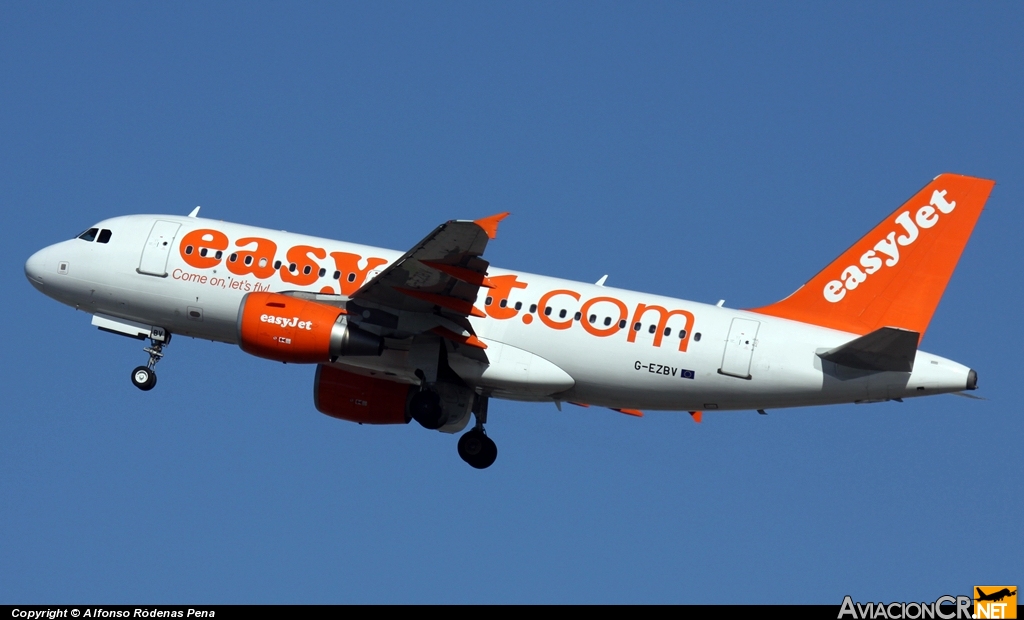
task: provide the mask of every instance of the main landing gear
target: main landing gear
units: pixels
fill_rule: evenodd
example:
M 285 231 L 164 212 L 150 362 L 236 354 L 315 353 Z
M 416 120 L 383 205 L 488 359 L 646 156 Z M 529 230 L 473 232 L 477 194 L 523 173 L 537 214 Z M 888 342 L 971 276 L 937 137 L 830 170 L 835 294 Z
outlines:
M 497 456 L 496 444 L 486 435 L 484 429 L 478 426 L 465 433 L 458 442 L 458 451 L 461 458 L 471 466 L 477 469 L 484 469 L 493 464 Z
M 157 376 L 155 372 L 155 365 L 163 356 L 163 347 L 170 343 L 171 334 L 159 328 L 154 328 L 150 336 L 151 346 L 144 348 L 144 352 L 149 353 L 149 360 L 146 366 L 139 366 L 134 369 L 131 374 L 131 380 L 134 386 L 144 391 L 150 391 L 156 384 L 157 380 Z
M 497 446 L 486 434 L 484 427 L 487 416 L 488 397 L 484 395 L 478 395 L 472 411 L 476 418 L 476 426 L 462 436 L 458 443 L 458 451 L 461 458 L 471 466 L 477 469 L 485 469 L 495 462 L 497 455 Z

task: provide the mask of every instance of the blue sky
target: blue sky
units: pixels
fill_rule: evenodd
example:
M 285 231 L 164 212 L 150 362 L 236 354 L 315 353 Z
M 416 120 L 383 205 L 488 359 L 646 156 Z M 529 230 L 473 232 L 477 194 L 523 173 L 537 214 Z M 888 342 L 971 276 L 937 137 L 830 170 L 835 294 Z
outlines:
M 927 601 L 980 584 L 1023 582 L 1020 338 L 1014 327 L 1020 313 L 1024 180 L 1024 9 L 1018 3 L 285 3 L 7 3 L 0 7 L 0 201 L 6 222 L 0 279 L 11 303 L 3 323 L 0 434 L 0 603 L 28 602 L 544 602 L 839 603 L 842 599 Z M 497 266 L 588 281 L 609 273 L 609 285 L 736 307 L 756 307 L 788 295 L 936 175 L 948 170 L 998 181 L 922 344 L 924 349 L 977 368 L 984 402 L 943 396 L 885 404 L 709 414 L 696 426 L 685 413 L 650 413 L 641 420 L 604 410 L 492 402 L 488 429 L 501 451 L 491 470 L 473 471 L 456 456 L 456 438 L 409 426 L 370 429 L 317 414 L 311 400 L 312 368 L 259 361 L 230 346 L 180 338 L 169 347 L 155 391 L 142 394 L 128 383 L 129 370 L 146 359 L 138 342 L 101 333 L 81 314 L 39 295 L 23 277 L 26 257 L 107 217 L 138 212 L 185 214 L 198 204 L 209 217 L 405 250 L 441 221 L 512 211 L 487 256 Z

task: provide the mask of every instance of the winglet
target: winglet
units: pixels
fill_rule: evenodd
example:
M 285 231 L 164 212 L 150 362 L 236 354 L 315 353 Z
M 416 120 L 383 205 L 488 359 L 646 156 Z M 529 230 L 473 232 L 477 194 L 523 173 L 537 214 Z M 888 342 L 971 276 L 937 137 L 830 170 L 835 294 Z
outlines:
M 473 221 L 483 229 L 490 239 L 496 239 L 498 224 L 511 213 L 507 212 L 503 212 L 491 216 L 475 220 Z
M 691 411 L 689 412 L 693 419 L 695 423 L 701 423 L 702 419 L 702 411 Z

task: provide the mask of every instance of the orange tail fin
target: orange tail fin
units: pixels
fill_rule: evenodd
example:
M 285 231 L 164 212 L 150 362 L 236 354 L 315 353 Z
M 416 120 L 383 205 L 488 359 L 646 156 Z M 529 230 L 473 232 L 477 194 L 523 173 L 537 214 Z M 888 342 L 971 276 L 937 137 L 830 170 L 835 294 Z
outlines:
M 751 311 L 863 335 L 882 327 L 895 327 L 924 333 L 995 182 L 990 180 L 952 174 L 941 174 L 802 287 L 782 301 Z

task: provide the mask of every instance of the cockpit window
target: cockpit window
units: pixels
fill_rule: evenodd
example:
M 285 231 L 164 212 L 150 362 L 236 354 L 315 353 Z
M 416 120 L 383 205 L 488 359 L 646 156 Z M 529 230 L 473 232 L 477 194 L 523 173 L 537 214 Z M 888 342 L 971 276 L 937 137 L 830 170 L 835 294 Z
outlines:
M 78 238 L 86 241 L 90 242 L 94 241 L 100 229 L 95 228 L 91 228 L 79 235 Z
M 108 243 L 111 237 L 112 233 L 109 229 L 102 229 L 99 234 L 97 241 L 98 243 L 102 243 L 104 244 Z

